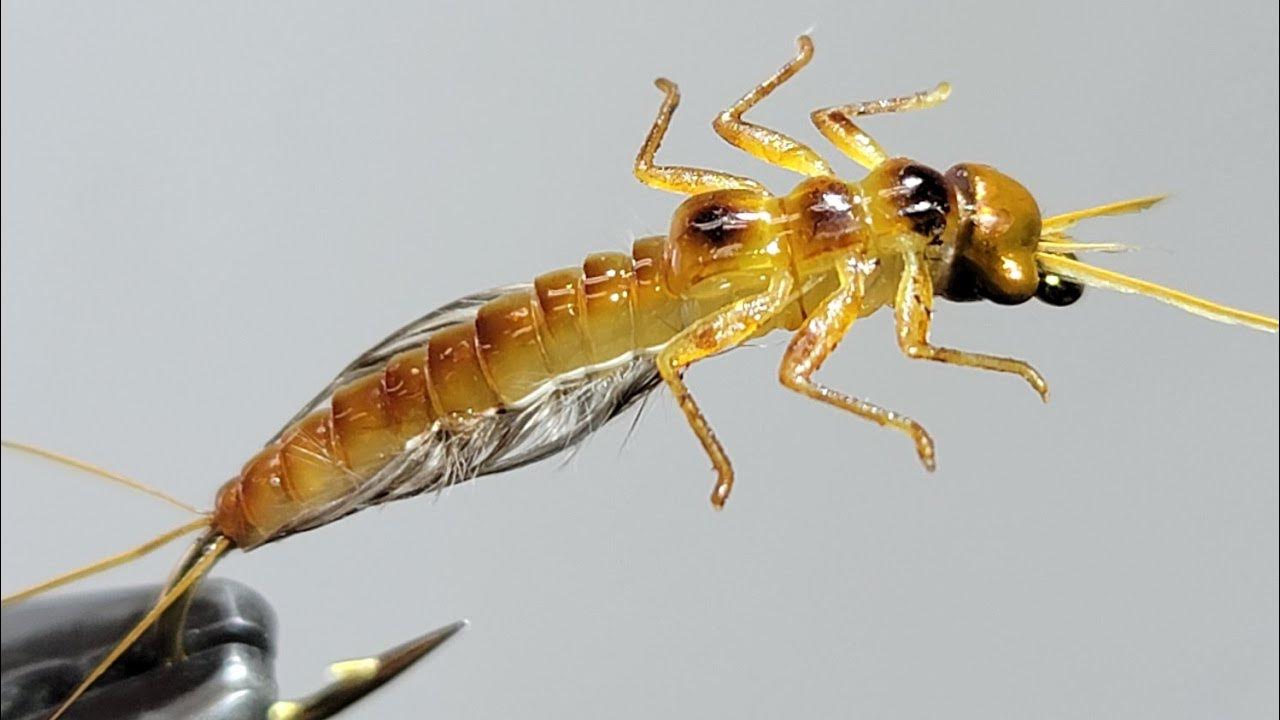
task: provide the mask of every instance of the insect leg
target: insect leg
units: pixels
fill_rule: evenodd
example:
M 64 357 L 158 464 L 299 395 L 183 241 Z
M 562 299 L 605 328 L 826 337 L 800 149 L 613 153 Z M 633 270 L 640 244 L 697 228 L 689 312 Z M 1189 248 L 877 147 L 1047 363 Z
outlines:
M 854 122 L 854 118 L 868 115 L 908 111 L 932 107 L 944 101 L 950 93 L 950 84 L 943 82 L 931 90 L 919 92 L 906 96 L 819 109 L 811 113 L 811 120 L 823 135 L 846 155 L 870 171 L 890 157 L 875 139 L 866 133 Z
M 1039 372 L 1025 361 L 934 346 L 929 341 L 933 294 L 931 280 L 920 252 L 904 252 L 904 268 L 895 303 L 895 316 L 899 346 L 907 357 L 1007 373 L 1016 374 L 1028 382 L 1044 401 L 1048 401 L 1048 386 Z
M 710 316 L 702 318 L 678 334 L 660 352 L 657 359 L 658 370 L 675 397 L 688 422 L 711 460 L 717 475 L 717 482 L 711 496 L 712 505 L 721 509 L 731 491 L 733 482 L 733 470 L 729 460 L 682 378 L 683 371 L 693 363 L 739 345 L 754 335 L 764 323 L 783 309 L 792 298 L 793 282 L 789 274 L 780 273 L 765 292 L 736 301 Z
M 840 287 L 825 300 L 806 320 L 789 344 L 779 371 L 780 380 L 783 385 L 810 398 L 850 412 L 884 427 L 889 427 L 904 433 L 914 441 L 921 463 L 931 472 L 935 466 L 934 445 L 929 433 L 917 422 L 905 416 L 840 392 L 813 380 L 813 376 L 835 349 L 858 317 L 864 293 L 865 277 L 858 258 L 852 257 L 840 269 Z
M 726 141 L 760 160 L 811 177 L 832 175 L 833 171 L 827 162 L 808 146 L 780 132 L 744 121 L 741 116 L 807 65 L 813 54 L 812 40 L 806 35 L 799 38 L 797 55 L 774 74 L 745 95 L 729 108 L 720 113 L 713 122 L 713 128 Z
M 692 167 L 654 165 L 654 157 L 670 124 L 671 118 L 680 101 L 679 89 L 675 83 L 664 78 L 658 78 L 654 84 L 665 93 L 665 97 L 652 126 L 635 160 L 634 171 L 636 178 L 651 188 L 690 195 L 717 190 L 732 189 L 746 189 L 764 192 L 764 186 L 754 180 L 712 170 Z

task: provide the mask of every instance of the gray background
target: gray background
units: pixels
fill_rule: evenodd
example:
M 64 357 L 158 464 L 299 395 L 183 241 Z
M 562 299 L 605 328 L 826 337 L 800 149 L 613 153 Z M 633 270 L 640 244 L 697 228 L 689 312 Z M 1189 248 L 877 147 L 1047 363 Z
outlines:
M 402 322 L 469 291 L 525 278 L 662 229 L 678 199 L 637 185 L 629 166 L 660 99 L 650 80 L 661 73 L 681 81 L 686 97 L 661 158 L 751 173 L 781 189 L 795 179 L 731 150 L 708 130 L 711 116 L 789 57 L 796 33 L 815 29 L 816 62 L 753 116 L 816 142 L 806 111 L 819 105 L 899 94 L 950 79 L 957 90 L 943 109 L 866 123 L 889 149 L 943 167 L 960 160 L 991 162 L 1026 182 L 1050 213 L 1157 191 L 1174 194 L 1157 212 L 1089 224 L 1084 239 L 1138 243 L 1145 251 L 1105 263 L 1270 315 L 1277 313 L 1277 10 L 1274 2 L 981 4 L 844 3 L 632 3 L 629 7 L 327 3 L 4 3 L 3 25 L 3 435 L 68 451 L 207 505 L 218 485 L 349 358 Z M 937 340 L 1031 358 L 1049 377 L 1055 400 L 1044 408 L 1018 380 L 901 360 L 886 316 L 859 324 L 823 377 L 916 417 L 937 436 L 940 469 L 926 477 L 904 439 L 790 394 L 774 382 L 780 339 L 700 365 L 688 378 L 738 466 L 739 484 L 726 513 L 712 513 L 708 465 L 672 403 L 659 395 L 629 441 L 626 421 L 602 431 L 564 468 L 554 461 L 373 512 L 222 564 L 217 571 L 263 591 L 282 616 L 280 672 L 286 695 L 311 690 L 327 662 L 378 649 L 462 616 L 474 626 L 441 656 L 368 702 L 363 716 L 502 717 L 882 717 L 1247 718 L 1277 714 L 1277 338 L 1212 324 L 1146 301 L 1096 292 L 1071 310 L 942 306 Z M 133 544 L 183 520 L 167 507 L 40 462 L 3 454 L 3 587 L 7 591 Z M 174 563 L 175 549 L 81 587 L 160 581 Z

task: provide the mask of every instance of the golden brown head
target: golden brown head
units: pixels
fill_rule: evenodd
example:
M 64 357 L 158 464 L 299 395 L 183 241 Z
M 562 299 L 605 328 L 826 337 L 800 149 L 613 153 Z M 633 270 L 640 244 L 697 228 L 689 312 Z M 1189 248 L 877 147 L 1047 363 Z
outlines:
M 1068 233 L 1081 220 L 1143 211 L 1162 200 L 1162 196 L 1141 197 L 1043 218 L 1035 199 L 1023 185 L 990 166 L 966 163 L 951 168 L 945 175 L 957 202 L 957 232 L 936 242 L 929 258 L 937 295 L 959 301 L 986 299 L 1003 304 L 1020 304 L 1034 297 L 1050 305 L 1067 306 L 1080 299 L 1085 285 L 1151 297 L 1209 319 L 1275 333 L 1279 325 L 1273 317 L 1236 309 L 1078 261 L 1077 252 L 1112 252 L 1128 249 L 1120 244 L 1075 242 Z
M 945 175 L 956 193 L 960 225 L 952 247 L 948 249 L 938 294 L 953 300 L 987 299 L 1002 304 L 1019 304 L 1027 301 L 1043 290 L 1041 299 L 1059 305 L 1068 304 L 1079 297 L 1079 286 L 1070 286 L 1064 278 L 1052 277 L 1043 282 L 1036 255 L 1042 231 L 1042 221 L 1039 206 L 1029 191 L 1015 180 L 992 167 L 980 164 L 967 163 L 954 166 Z

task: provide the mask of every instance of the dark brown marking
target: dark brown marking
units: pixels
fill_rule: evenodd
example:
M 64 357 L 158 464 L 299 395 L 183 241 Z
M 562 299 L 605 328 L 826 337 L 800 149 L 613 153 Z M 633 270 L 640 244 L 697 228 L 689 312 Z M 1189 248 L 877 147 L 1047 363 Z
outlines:
M 860 224 L 852 211 L 854 200 L 850 195 L 847 186 L 837 183 L 830 183 L 810 189 L 802 202 L 806 220 L 810 225 L 813 239 L 821 244 L 842 240 L 857 230 Z
M 710 205 L 699 210 L 689 221 L 689 228 L 704 238 L 712 247 L 720 247 L 730 244 L 736 236 L 750 226 L 750 219 L 742 217 L 740 210 L 722 205 Z
M 913 163 L 902 165 L 897 181 L 902 193 L 897 198 L 899 202 L 899 215 L 908 219 L 914 232 L 935 241 L 947 226 L 947 214 L 951 212 L 951 198 L 948 194 L 946 180 L 939 171 Z
M 915 233 L 935 241 L 939 239 L 946 226 L 951 204 L 945 178 L 935 170 L 919 164 L 910 163 L 903 166 L 899 172 L 897 184 L 900 191 L 896 196 L 899 203 L 899 214 L 910 222 Z

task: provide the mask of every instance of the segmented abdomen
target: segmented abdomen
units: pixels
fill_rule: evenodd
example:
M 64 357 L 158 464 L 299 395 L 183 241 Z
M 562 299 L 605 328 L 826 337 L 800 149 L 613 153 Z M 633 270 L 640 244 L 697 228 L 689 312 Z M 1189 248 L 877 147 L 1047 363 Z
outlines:
M 252 547 L 270 539 L 302 514 L 359 492 L 366 483 L 415 440 L 438 424 L 516 406 L 558 378 L 664 344 L 684 326 L 682 301 L 665 290 L 662 265 L 663 238 L 648 238 L 635 242 L 632 253 L 599 253 L 589 256 L 581 266 L 540 275 L 530 287 L 505 293 L 478 308 L 473 319 L 432 332 L 424 345 L 396 354 L 381 367 L 336 389 L 328 403 L 288 428 L 244 466 L 240 474 L 219 491 L 214 525 L 240 547 Z

